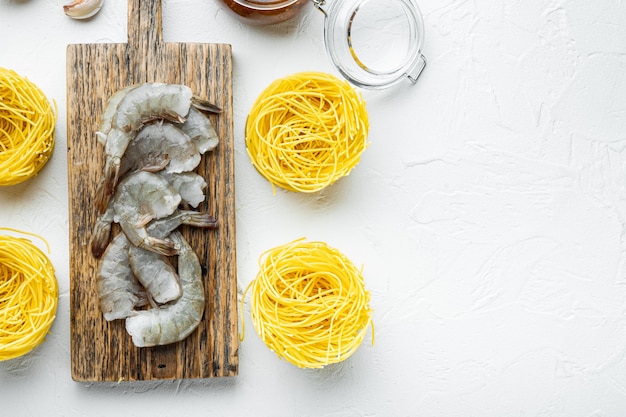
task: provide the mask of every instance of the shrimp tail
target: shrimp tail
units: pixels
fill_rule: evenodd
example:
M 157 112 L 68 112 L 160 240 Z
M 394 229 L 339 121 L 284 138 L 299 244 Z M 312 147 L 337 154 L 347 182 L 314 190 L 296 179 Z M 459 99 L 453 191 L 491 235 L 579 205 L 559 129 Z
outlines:
M 112 228 L 112 224 L 110 222 L 98 221 L 94 227 L 92 239 L 91 244 L 91 251 L 94 258 L 99 259 L 105 251 L 108 246 L 110 240 L 110 236 Z
M 191 105 L 195 108 L 199 110 L 211 113 L 221 113 L 222 109 L 216 105 L 194 94 L 191 99 Z
M 183 224 L 193 226 L 191 227 L 208 228 L 217 228 L 218 224 L 217 220 L 214 216 L 204 213 L 191 212 L 188 216 L 185 217 Z
M 168 155 L 162 155 L 160 159 L 161 160 L 156 160 L 149 164 L 146 164 L 138 169 L 142 171 L 155 173 L 163 170 L 167 167 L 170 162 L 170 159 Z
M 142 248 L 161 255 L 168 256 L 173 256 L 178 254 L 178 250 L 172 242 L 167 240 L 154 237 L 148 236 L 141 241 L 138 246 Z
M 172 241 L 155 237 L 148 234 L 147 230 L 144 227 L 136 228 L 123 219 L 120 219 L 119 223 L 124 233 L 128 239 L 133 245 L 164 256 L 173 256 L 178 254 L 178 251 Z M 151 219 L 147 216 L 139 222 L 145 222 L 146 224 Z
M 99 183 L 95 191 L 94 204 L 99 214 L 103 214 L 108 206 L 111 197 L 106 195 L 105 186 L 105 182 L 104 177 Z
M 106 210 L 98 218 L 95 224 L 92 232 L 91 251 L 94 258 L 99 259 L 109 246 L 112 228 L 112 224 L 114 219 L 115 213 L 113 206 L 109 205 Z
M 110 197 L 113 193 L 115 188 L 119 180 L 120 159 L 116 157 L 110 159 L 106 162 L 104 175 L 105 183 L 105 190 Z
M 120 166 L 120 158 L 115 157 L 107 159 L 104 170 L 104 176 L 102 186 L 96 199 L 96 204 L 99 210 L 103 210 L 103 206 L 106 207 L 115 191 L 115 188 L 119 180 Z
M 161 122 L 164 120 L 174 123 L 184 123 L 187 119 L 183 116 L 182 116 L 176 112 L 171 110 L 164 110 L 156 114 L 148 115 L 141 120 L 141 126 L 138 130 L 142 127 L 149 124 L 156 122 Z

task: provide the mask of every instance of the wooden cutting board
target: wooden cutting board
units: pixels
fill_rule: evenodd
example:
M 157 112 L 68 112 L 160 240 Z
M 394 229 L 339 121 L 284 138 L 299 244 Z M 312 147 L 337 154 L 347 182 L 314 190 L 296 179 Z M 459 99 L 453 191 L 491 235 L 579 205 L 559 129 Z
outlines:
M 72 378 L 77 381 L 111 381 L 222 377 L 238 375 L 238 335 L 236 279 L 234 187 L 234 161 L 232 95 L 232 59 L 231 44 L 165 43 L 162 38 L 162 9 L 160 0 L 130 0 L 128 8 L 128 44 L 74 44 L 67 47 L 67 127 L 68 137 L 70 276 L 71 358 Z M 208 99 L 223 109 L 220 114 L 210 116 L 220 138 L 220 143 L 216 150 L 205 155 L 198 170 L 208 183 L 207 200 L 197 209 L 217 216 L 219 223 L 218 230 L 195 230 L 183 227 L 183 233 L 200 258 L 207 301 L 202 322 L 197 330 L 182 342 L 155 348 L 136 348 L 126 332 L 123 320 L 108 322 L 104 320 L 98 305 L 95 280 L 97 264 L 90 251 L 91 232 L 98 214 L 93 204 L 96 186 L 102 174 L 103 150 L 95 136 L 105 104 L 113 93 L 126 86 L 145 82 L 157 82 L 185 84 L 197 95 Z

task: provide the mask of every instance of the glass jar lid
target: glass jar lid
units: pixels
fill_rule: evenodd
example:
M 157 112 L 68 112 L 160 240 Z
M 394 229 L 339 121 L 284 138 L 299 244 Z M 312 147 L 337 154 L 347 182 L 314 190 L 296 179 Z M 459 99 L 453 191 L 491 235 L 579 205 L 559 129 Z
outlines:
M 290 19 L 299 13 L 309 0 L 221 0 L 220 3 L 226 6 L 226 9 L 234 13 L 249 23 L 260 25 L 267 25 L 279 23 Z
M 359 87 L 375 89 L 385 88 L 405 79 L 415 83 L 427 63 L 421 52 L 424 36 L 424 28 L 422 16 L 414 0 L 328 0 L 313 0 L 316 7 L 325 14 L 325 43 L 328 54 L 340 73 L 349 81 Z

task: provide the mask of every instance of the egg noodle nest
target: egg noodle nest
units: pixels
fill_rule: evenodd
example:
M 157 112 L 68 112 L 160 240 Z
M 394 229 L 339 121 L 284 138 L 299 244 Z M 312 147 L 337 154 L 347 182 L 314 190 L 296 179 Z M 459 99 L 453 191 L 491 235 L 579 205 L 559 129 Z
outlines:
M 369 128 L 369 121 L 365 103 L 361 95 L 348 83 L 329 74 L 318 72 L 303 72 L 275 80 L 262 92 L 253 105 L 247 119 L 245 131 L 247 151 L 253 165 L 272 185 L 275 193 L 275 186 L 291 191 L 308 193 L 317 192 L 347 175 L 359 162 L 362 154 L 368 145 L 367 137 Z
M 371 295 L 365 288 L 362 272 L 344 254 L 322 242 L 299 239 L 266 251 L 260 258 L 258 275 L 246 288 L 243 300 L 250 291 L 250 309 L 254 328 L 266 345 L 280 357 L 301 368 L 319 368 L 345 360 L 357 350 L 364 338 L 368 328 L 372 325 L 372 344 L 374 339 L 373 334 L 372 311 L 369 305 Z
M 13 70 L 0 68 L 0 186 L 9 186 L 21 183 L 37 175 L 52 155 L 55 143 L 54 136 L 57 113 L 56 105 L 52 106 L 40 88 L 26 78 L 19 75 Z
M 45 253 L 26 238 L 7 235 L 0 235 L 0 361 L 16 358 L 27 353 L 42 343 L 55 319 L 58 301 L 58 286 L 53 265 Z M 0 228 L 0 232 L 6 231 L 40 237 L 36 235 L 7 228 Z

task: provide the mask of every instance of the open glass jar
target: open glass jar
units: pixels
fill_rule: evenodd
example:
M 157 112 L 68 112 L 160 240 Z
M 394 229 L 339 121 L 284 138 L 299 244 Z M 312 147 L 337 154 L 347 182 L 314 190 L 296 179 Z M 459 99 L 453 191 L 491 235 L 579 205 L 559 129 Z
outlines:
M 415 84 L 427 62 L 421 52 L 424 36 L 423 20 L 419 8 L 414 0 L 221 0 L 233 11 L 253 23 L 273 24 L 287 20 L 295 16 L 307 1 L 311 1 L 325 16 L 325 44 L 327 52 L 340 73 L 351 83 L 360 87 L 374 89 L 383 89 L 406 79 Z

